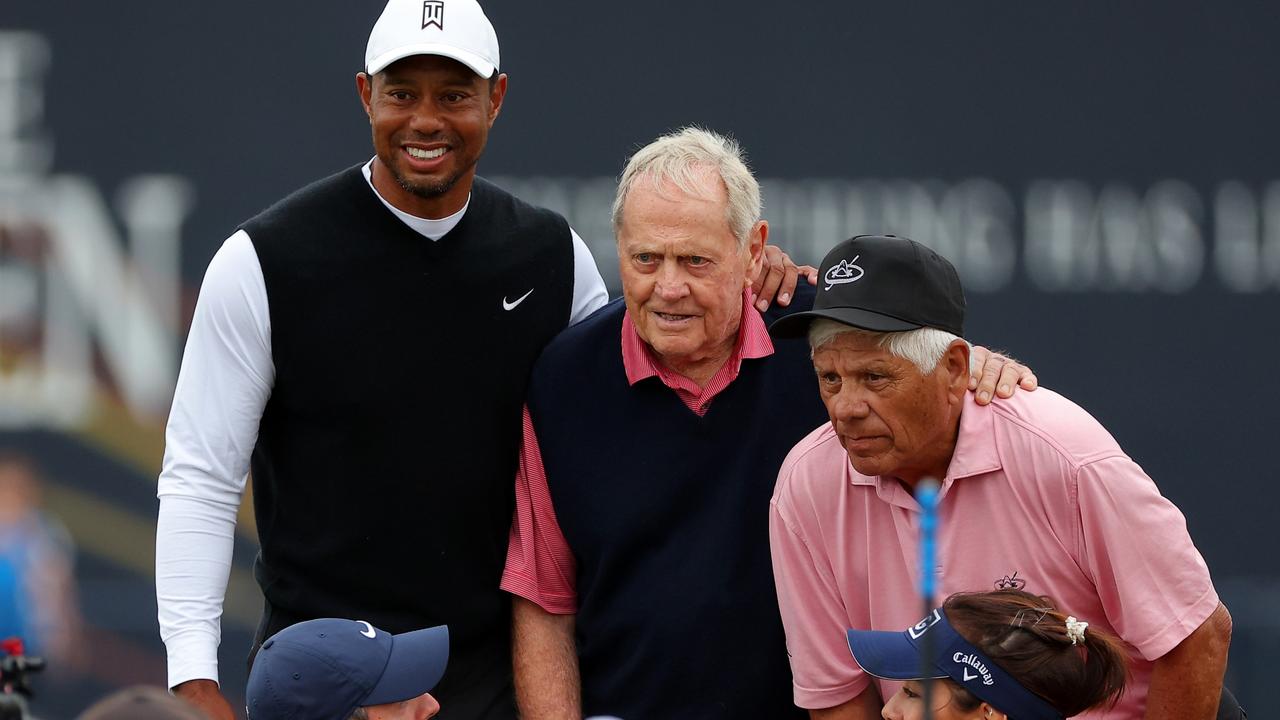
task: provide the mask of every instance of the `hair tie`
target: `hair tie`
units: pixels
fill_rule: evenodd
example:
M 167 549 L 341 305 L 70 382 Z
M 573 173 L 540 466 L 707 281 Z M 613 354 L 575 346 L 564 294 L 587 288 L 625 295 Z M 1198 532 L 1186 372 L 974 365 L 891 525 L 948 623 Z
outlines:
M 1066 620 L 1066 633 L 1073 645 L 1078 645 L 1083 643 L 1085 639 L 1085 632 L 1089 623 L 1077 620 L 1074 616 L 1068 616 Z

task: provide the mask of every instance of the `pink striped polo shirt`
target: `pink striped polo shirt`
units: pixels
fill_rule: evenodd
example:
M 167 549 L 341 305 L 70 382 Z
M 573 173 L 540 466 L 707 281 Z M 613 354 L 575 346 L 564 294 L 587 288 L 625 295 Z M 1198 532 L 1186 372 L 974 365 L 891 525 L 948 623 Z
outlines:
M 550 613 L 569 614 L 577 612 L 575 560 L 556 519 L 534 426 L 526 406 L 523 417 L 523 436 L 516 479 L 516 507 L 509 539 L 508 554 L 501 584 L 503 590 L 532 601 Z M 763 358 L 773 354 L 774 349 L 762 317 L 754 308 L 754 295 L 749 289 L 743 293 L 742 319 L 734 349 L 730 357 L 704 387 L 659 363 L 637 332 L 628 312 L 622 320 L 621 347 L 624 369 L 630 386 L 653 376 L 673 390 L 689 410 L 701 416 L 707 412 L 713 399 L 738 377 L 743 359 Z
M 1129 687 L 1115 709 L 1081 717 L 1141 719 L 1153 661 L 1175 647 L 1215 611 L 1219 601 L 1206 565 L 1189 536 L 1183 515 L 1094 418 L 1064 397 L 1042 387 L 987 406 L 964 402 L 955 452 L 940 491 L 938 546 L 939 601 L 951 593 L 1014 587 L 1052 597 L 1064 611 L 1123 638 L 1133 659 Z M 770 528 L 775 577 L 791 660 L 796 703 L 805 708 L 831 708 L 856 696 L 872 681 L 854 662 L 845 640 L 845 628 L 902 630 L 917 622 L 922 614 L 918 591 L 918 505 L 908 490 L 896 480 L 858 475 L 829 424 L 823 425 L 795 446 L 783 465 L 772 502 Z M 885 700 L 897 691 L 898 683 L 875 680 Z

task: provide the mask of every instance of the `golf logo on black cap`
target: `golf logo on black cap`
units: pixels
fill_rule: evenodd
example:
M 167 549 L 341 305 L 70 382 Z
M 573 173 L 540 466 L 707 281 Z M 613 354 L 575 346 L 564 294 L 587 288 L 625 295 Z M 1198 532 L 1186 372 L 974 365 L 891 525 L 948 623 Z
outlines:
M 860 256 L 856 255 L 850 261 L 842 260 L 837 264 L 828 269 L 824 276 L 827 285 L 825 289 L 829 291 L 834 285 L 854 282 L 860 279 L 864 274 L 864 270 L 859 266 L 855 264 Z
M 842 242 L 827 254 L 819 269 L 824 282 L 819 288 L 812 311 L 790 314 L 773 323 L 769 332 L 780 338 L 805 336 L 812 320 L 824 318 L 873 332 L 901 332 L 926 327 L 939 329 L 962 338 L 965 302 L 958 275 L 951 263 L 930 248 L 909 239 L 893 236 L 861 235 Z

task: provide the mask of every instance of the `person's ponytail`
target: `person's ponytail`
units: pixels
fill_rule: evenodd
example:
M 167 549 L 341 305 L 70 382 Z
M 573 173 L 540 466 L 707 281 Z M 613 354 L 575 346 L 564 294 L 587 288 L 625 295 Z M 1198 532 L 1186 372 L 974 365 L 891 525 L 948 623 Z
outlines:
M 948 620 L 955 629 L 1027 689 L 1045 699 L 1065 716 L 1073 716 L 1095 707 L 1115 704 L 1123 692 L 1128 673 L 1128 656 L 1117 638 L 1073 618 L 1069 628 L 1068 615 L 1057 609 L 1053 599 L 1015 590 L 1003 590 L 995 592 L 956 594 L 943 604 Z M 977 706 L 976 698 L 957 697 L 960 704 Z

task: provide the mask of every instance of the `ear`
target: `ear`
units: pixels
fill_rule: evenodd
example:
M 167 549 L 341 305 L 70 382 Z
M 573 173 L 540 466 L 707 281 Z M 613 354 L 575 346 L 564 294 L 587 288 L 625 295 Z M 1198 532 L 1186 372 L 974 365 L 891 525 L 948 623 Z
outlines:
M 980 706 L 977 711 L 978 717 L 982 720 L 1008 720 L 1008 715 L 997 710 L 989 704 L 984 702 Z
M 756 222 L 749 232 L 745 250 L 747 263 L 745 281 L 745 287 L 751 287 L 760 272 L 764 257 L 764 250 L 769 233 L 769 226 L 767 221 L 761 220 Z
M 363 72 L 356 73 L 356 80 L 357 90 L 363 107 L 367 116 L 371 116 L 371 98 L 373 79 L 371 76 Z
M 508 77 L 504 72 L 493 82 L 489 92 L 490 106 L 488 120 L 488 126 L 491 128 L 501 110 L 507 88 Z
M 956 404 L 963 402 L 968 386 L 969 379 L 970 349 L 965 341 L 958 339 L 951 342 L 943 356 L 940 364 L 946 373 L 947 393 Z

